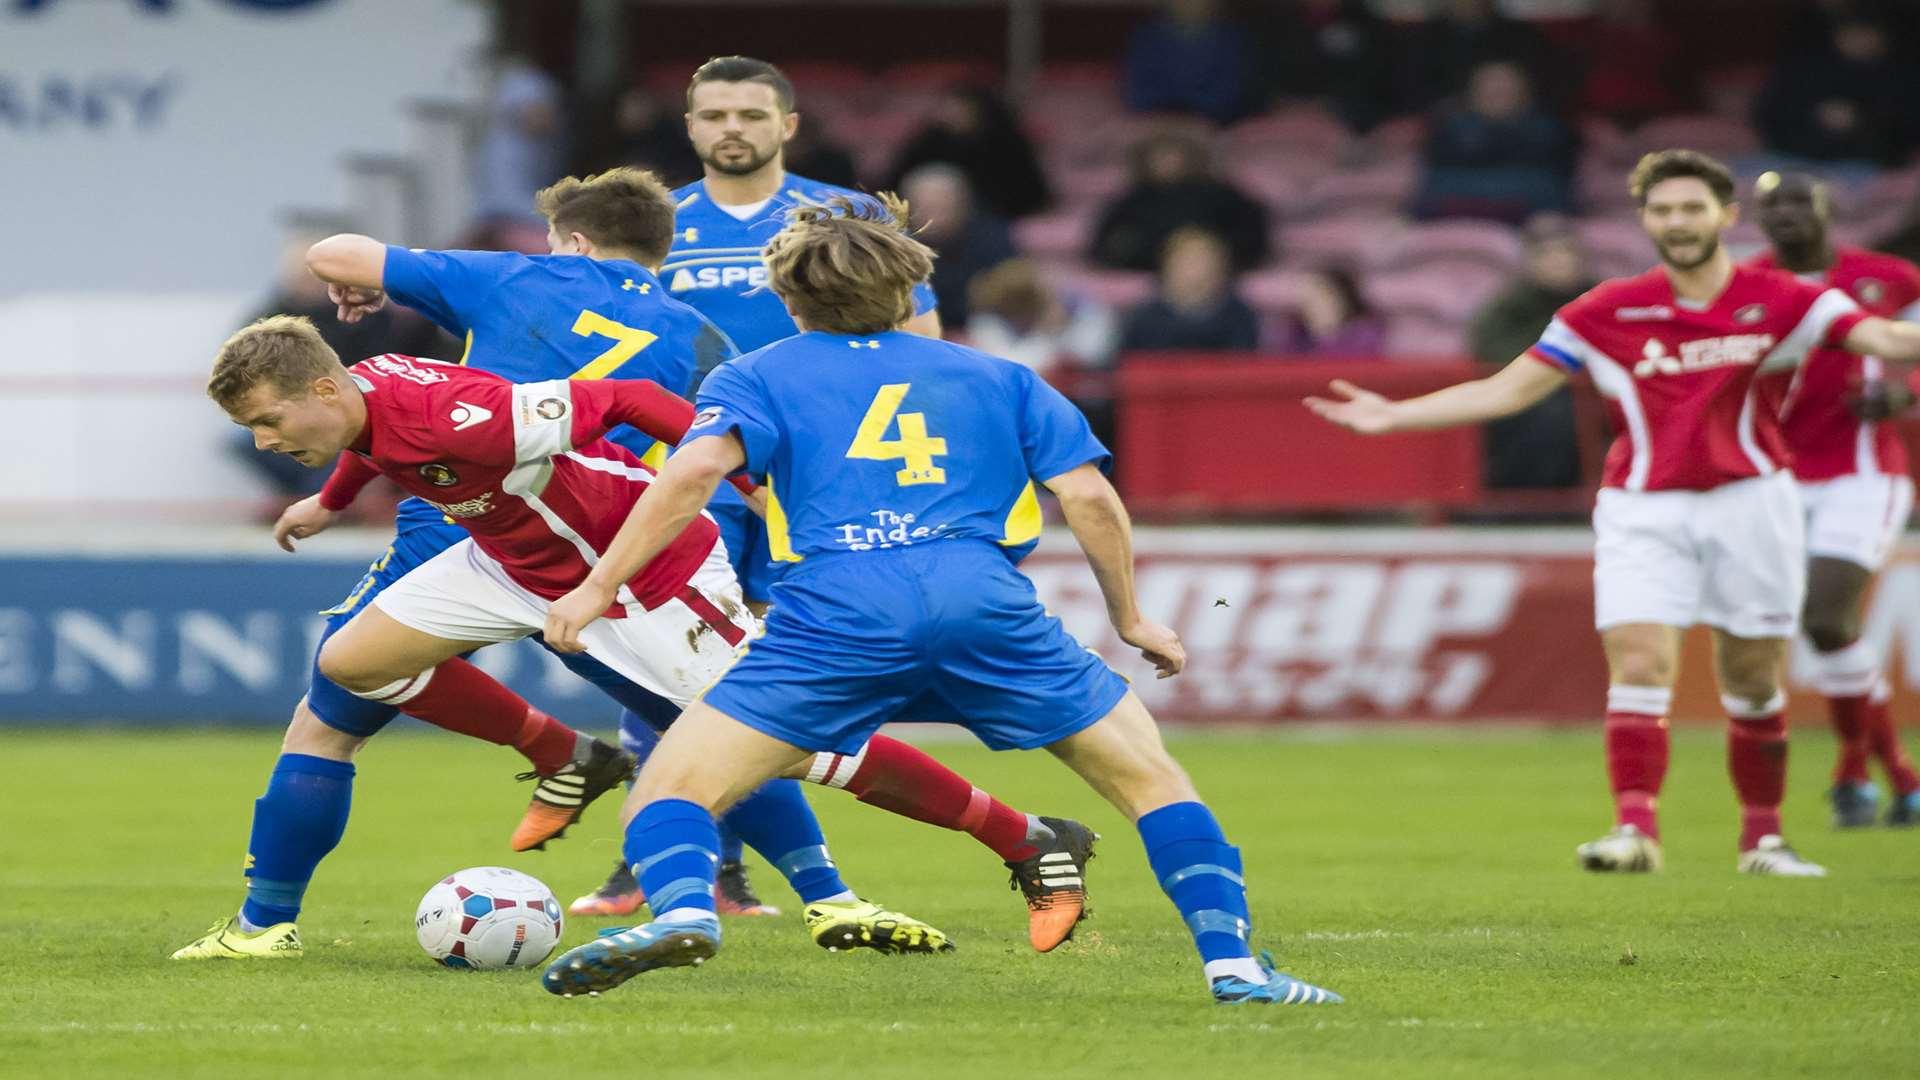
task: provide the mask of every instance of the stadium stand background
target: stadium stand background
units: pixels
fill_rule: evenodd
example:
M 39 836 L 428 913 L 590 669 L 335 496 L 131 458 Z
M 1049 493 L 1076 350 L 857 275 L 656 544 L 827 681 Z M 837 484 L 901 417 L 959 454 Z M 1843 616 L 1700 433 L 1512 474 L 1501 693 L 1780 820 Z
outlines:
M 1046 369 L 1113 437 L 1120 481 L 1143 518 L 1186 526 L 1146 537 L 1144 581 L 1200 646 L 1221 651 L 1226 678 L 1171 690 L 1175 714 L 1228 718 L 1316 715 L 1584 717 L 1602 679 L 1587 627 L 1584 529 L 1325 531 L 1337 525 L 1582 519 L 1604 441 L 1597 403 L 1578 391 L 1507 427 L 1364 443 L 1309 420 L 1298 399 L 1338 375 L 1396 394 L 1441 385 L 1497 361 L 1556 290 L 1647 266 L 1652 253 L 1631 217 L 1623 175 L 1641 151 L 1684 144 L 1728 158 L 1743 178 L 1805 156 L 1836 185 L 1836 238 L 1914 247 L 1914 108 L 1886 102 L 1887 70 L 1910 70 L 1917 47 L 1894 5 L 1735 0 L 1409 0 L 1187 4 L 1020 0 L 848 3 L 431 0 L 402 18 L 372 0 L 317 0 L 268 14 L 232 0 L 102 4 L 55 1 L 1 12 L 0 136 L 23 151 L 25 191 L 0 212 L 0 229 L 34 255 L 0 273 L 0 375 L 20 419 L 0 435 L 0 516 L 20 561 L 0 617 L 0 712 L 8 716 L 187 714 L 276 722 L 299 685 L 304 611 L 350 583 L 376 533 L 324 538 L 294 571 L 260 558 L 258 520 L 284 501 L 282 483 L 235 447 L 198 388 L 213 344 L 275 293 L 278 250 L 322 220 L 417 244 L 540 248 L 515 198 L 560 171 L 640 161 L 683 183 L 697 168 L 676 136 L 685 77 L 716 43 L 783 64 L 798 84 L 807 137 L 796 172 L 920 190 L 930 236 L 967 275 L 943 288 L 979 313 L 954 331 Z M 1872 631 L 1887 647 L 1920 648 L 1897 624 L 1920 567 L 1899 563 L 1881 590 Z M 235 560 L 248 584 L 212 601 L 185 581 L 141 600 L 188 560 Z M 1852 100 L 1861 139 L 1810 138 L 1804 105 Z M 1074 619 L 1092 595 L 1044 550 L 1034 574 Z M 1207 57 L 1238 56 L 1224 90 L 1179 64 L 1183 40 Z M 1219 233 L 1225 245 L 1181 242 L 1162 266 L 1160 240 L 1184 223 Z M 1521 641 L 1567 659 L 1531 672 L 1515 659 Z M 522 678 L 564 685 L 536 656 L 520 654 Z M 1170 6 L 1205 22 L 1183 30 L 1160 23 Z M 1761 245 L 1750 223 L 1735 232 L 1736 255 Z M 1148 91 L 1190 88 L 1184 112 Z M 247 597 L 297 597 L 268 612 Z

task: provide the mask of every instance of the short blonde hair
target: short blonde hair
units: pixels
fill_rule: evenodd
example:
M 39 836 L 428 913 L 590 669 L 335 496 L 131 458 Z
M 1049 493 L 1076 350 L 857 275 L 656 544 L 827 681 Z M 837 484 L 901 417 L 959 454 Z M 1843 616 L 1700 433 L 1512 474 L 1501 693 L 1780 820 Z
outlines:
M 771 287 L 808 328 L 843 334 L 872 334 L 894 329 L 915 316 L 912 290 L 932 273 L 934 252 L 907 233 L 907 203 L 889 191 L 872 200 L 838 196 L 821 205 L 802 206 L 790 212 L 786 227 L 769 242 L 764 253 Z
M 346 375 L 343 364 L 309 319 L 301 316 L 277 315 L 260 319 L 231 335 L 221 346 L 206 388 L 208 396 L 230 414 L 258 384 L 269 383 L 282 398 L 304 397 L 316 378 Z

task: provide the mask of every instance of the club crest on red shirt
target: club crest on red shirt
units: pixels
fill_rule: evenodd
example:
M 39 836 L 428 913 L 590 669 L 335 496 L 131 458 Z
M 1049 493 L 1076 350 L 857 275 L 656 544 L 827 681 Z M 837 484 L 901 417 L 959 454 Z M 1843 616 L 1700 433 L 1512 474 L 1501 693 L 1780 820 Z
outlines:
M 434 462 L 419 466 L 418 473 L 428 483 L 437 487 L 448 487 L 456 485 L 459 481 L 458 473 L 443 463 Z

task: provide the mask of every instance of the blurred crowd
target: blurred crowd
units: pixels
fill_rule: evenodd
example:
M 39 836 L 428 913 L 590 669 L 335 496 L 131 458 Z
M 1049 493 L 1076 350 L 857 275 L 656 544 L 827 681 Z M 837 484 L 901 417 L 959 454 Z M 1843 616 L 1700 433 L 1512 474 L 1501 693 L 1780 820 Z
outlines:
M 1139 353 L 1249 353 L 1275 359 L 1471 357 L 1502 365 L 1532 342 L 1555 309 L 1604 276 L 1644 269 L 1652 257 L 1629 213 L 1623 177 L 1640 151 L 1687 144 L 1725 158 L 1745 177 L 1790 164 L 1827 175 L 1837 189 L 1836 237 L 1920 255 L 1920 174 L 1910 166 L 1920 141 L 1920 100 L 1913 92 L 1920 24 L 1907 3 L 1803 0 L 1790 11 L 1771 57 L 1723 62 L 1673 18 L 1685 0 L 1170 0 L 1142 18 L 1118 63 L 1049 65 L 1017 105 L 1000 91 L 997 72 L 963 62 L 913 65 L 880 74 L 846 65 L 788 64 L 799 91 L 800 133 L 788 150 L 789 170 L 822 182 L 903 192 L 921 237 L 940 253 L 932 283 L 948 333 L 1035 367 L 1068 391 L 1109 435 L 1115 360 Z M 510 58 L 497 73 L 474 153 L 472 246 L 544 251 L 544 224 L 529 215 L 533 192 L 564 172 L 643 164 L 677 185 L 700 175 L 684 133 L 681 65 L 644 68 L 606 100 L 576 101 L 562 75 Z M 1564 393 L 1489 433 L 1488 484 L 1521 489 L 1575 485 L 1582 476 L 1570 395 Z M 441 349 L 402 339 L 423 330 L 397 315 L 386 324 L 334 329 L 393 339 L 393 350 Z M 275 303 L 315 305 L 291 270 Z M 1733 240 L 1751 250 L 1761 241 L 1750 229 Z

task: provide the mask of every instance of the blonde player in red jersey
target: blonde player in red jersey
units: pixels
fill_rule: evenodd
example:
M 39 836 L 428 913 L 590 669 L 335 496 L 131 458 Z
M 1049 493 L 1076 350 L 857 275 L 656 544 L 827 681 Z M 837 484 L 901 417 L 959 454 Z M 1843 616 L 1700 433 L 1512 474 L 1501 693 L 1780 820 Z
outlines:
M 1761 391 L 1779 410 L 1807 515 L 1809 566 L 1802 630 L 1815 651 L 1814 685 L 1825 698 L 1840 746 L 1830 794 L 1836 828 L 1869 826 L 1875 822 L 1878 796 L 1868 774 L 1869 757 L 1877 757 L 1889 776 L 1893 795 L 1886 818 L 1891 825 L 1920 823 L 1920 775 L 1903 751 L 1889 708 L 1883 656 L 1862 639 L 1861 611 L 1866 593 L 1906 527 L 1914 495 L 1905 446 L 1892 426 L 1879 422 L 1910 406 L 1914 397 L 1899 380 L 1888 380 L 1878 359 L 1837 350 L 1815 350 L 1797 373 L 1764 378 Z M 1896 257 L 1833 243 L 1828 235 L 1831 207 L 1828 187 L 1808 174 L 1767 172 L 1754 185 L 1755 214 L 1772 247 L 1745 265 L 1789 271 L 1805 280 L 1843 290 L 1869 313 L 1920 323 L 1920 267 Z
M 1662 261 L 1645 274 L 1603 283 L 1563 308 L 1535 346 L 1495 375 L 1397 402 L 1340 381 L 1332 385 L 1339 399 L 1307 399 L 1316 414 L 1365 435 L 1469 425 L 1520 412 L 1585 370 L 1607 400 L 1618 435 L 1608 455 L 1594 517 L 1596 618 L 1610 673 L 1605 738 L 1617 827 L 1577 850 L 1582 865 L 1596 871 L 1651 871 L 1662 865 L 1656 810 L 1668 760 L 1667 721 L 1684 629 L 1699 622 L 1712 626 L 1718 682 L 1729 718 L 1728 765 L 1743 814 L 1737 868 L 1746 873 L 1823 877 L 1824 869 L 1799 857 L 1781 837 L 1780 810 L 1787 764 L 1782 675 L 1805 590 L 1805 525 L 1776 416 L 1758 400 L 1757 375 L 1796 367 L 1812 349 L 1828 345 L 1896 361 L 1920 360 L 1920 328 L 1866 315 L 1848 296 L 1782 272 L 1735 266 L 1719 238 L 1737 219 L 1733 177 L 1723 164 L 1690 150 L 1668 150 L 1644 156 L 1629 178 L 1641 221 Z

